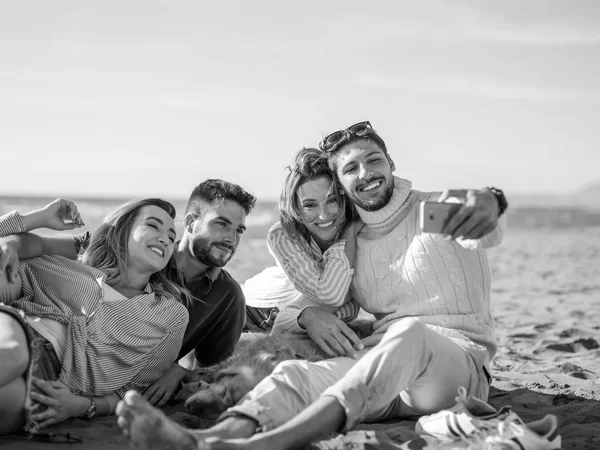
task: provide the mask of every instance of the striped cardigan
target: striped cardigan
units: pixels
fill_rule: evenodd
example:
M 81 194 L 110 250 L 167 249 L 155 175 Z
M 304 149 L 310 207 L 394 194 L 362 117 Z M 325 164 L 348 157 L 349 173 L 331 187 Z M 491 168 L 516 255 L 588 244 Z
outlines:
M 310 251 L 286 235 L 280 223 L 276 222 L 269 231 L 267 238 L 268 249 L 296 289 L 304 295 L 293 305 L 301 310 L 309 306 L 320 306 L 330 310 L 343 321 L 348 322 L 355 319 L 361 309 L 349 293 L 354 271 L 351 267 L 345 252 L 345 239 L 341 239 L 331 245 L 326 251 L 322 252 L 314 240 L 310 241 Z M 296 314 L 287 321 L 286 308 L 282 309 L 276 320 L 273 332 L 302 332 L 298 324 Z

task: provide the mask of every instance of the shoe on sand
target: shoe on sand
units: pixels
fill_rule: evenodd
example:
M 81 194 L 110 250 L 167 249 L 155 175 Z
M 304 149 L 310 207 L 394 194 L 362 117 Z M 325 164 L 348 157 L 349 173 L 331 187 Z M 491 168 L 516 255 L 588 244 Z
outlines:
M 503 421 L 499 423 L 496 430 L 489 429 L 478 431 L 468 438 L 464 439 L 469 443 L 468 449 L 479 449 L 486 450 L 490 449 L 513 450 L 552 450 L 561 449 L 561 437 L 558 433 L 558 424 L 556 416 L 552 415 L 547 415 L 543 418 L 537 421 L 524 424 L 516 414 L 512 413 Z
M 429 435 L 441 440 L 454 440 L 470 436 L 474 431 L 489 428 L 496 429 L 498 424 L 511 414 L 512 410 L 510 406 L 505 406 L 497 410 L 486 403 L 474 397 L 466 395 L 466 389 L 463 387 L 459 387 L 456 399 L 456 405 L 449 409 L 441 411 L 437 413 L 419 418 L 415 428 L 416 433 Z
M 512 413 L 503 420 L 498 422 L 495 428 L 485 428 L 474 431 L 469 437 L 461 437 L 453 441 L 441 440 L 425 435 L 411 440 L 402 444 L 399 448 L 405 450 L 425 450 L 429 449 L 446 450 L 556 450 L 561 449 L 561 438 L 558 432 L 558 426 L 556 416 L 547 414 L 543 419 L 526 424 L 521 421 L 516 414 Z

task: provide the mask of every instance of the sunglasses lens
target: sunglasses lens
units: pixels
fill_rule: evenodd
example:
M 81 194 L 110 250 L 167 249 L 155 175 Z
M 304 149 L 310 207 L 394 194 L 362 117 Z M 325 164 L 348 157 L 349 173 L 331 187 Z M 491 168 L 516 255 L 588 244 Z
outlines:
M 331 149 L 335 148 L 335 144 L 338 143 L 343 136 L 343 131 L 337 131 L 333 133 L 332 133 L 325 137 L 323 144 L 324 144 L 322 149 L 327 152 L 333 150 Z
M 361 122 L 349 127 L 349 131 L 357 135 L 363 135 L 370 131 L 371 129 L 370 124 L 367 122 Z
M 327 136 L 325 140 L 328 144 L 333 144 L 340 140 L 340 139 L 342 136 L 343 132 L 341 131 L 337 131 Z
M 327 152 L 332 151 L 344 136 L 344 132 L 348 131 L 353 134 L 359 136 L 364 136 L 372 131 L 372 127 L 368 121 L 356 123 L 345 130 L 337 131 L 326 136 L 323 141 L 323 150 Z

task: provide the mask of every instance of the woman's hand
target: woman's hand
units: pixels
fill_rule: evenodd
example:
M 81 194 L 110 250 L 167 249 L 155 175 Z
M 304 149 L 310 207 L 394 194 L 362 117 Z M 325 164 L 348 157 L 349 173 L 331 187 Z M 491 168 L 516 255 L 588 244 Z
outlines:
M 150 403 L 158 407 L 162 407 L 167 403 L 179 386 L 180 383 L 185 377 L 187 370 L 176 363 L 168 369 L 160 379 L 155 382 L 144 391 L 143 396 Z
M 308 335 L 319 347 L 322 351 L 330 357 L 341 356 L 353 356 L 357 350 L 362 350 L 363 345 L 355 332 L 350 329 L 343 321 L 330 312 L 318 307 L 309 307 L 304 309 L 298 319 L 299 323 L 306 331 Z
M 86 412 L 90 402 L 88 398 L 75 395 L 62 383 L 58 381 L 47 381 L 32 377 L 32 384 L 42 392 L 40 393 L 33 391 L 31 395 L 32 400 L 46 406 L 48 408 L 41 412 L 32 414 L 31 418 L 40 424 L 41 428 L 64 421 L 72 417 L 82 416 Z
M 85 225 L 75 203 L 69 200 L 63 199 L 57 199 L 40 209 L 22 215 L 23 223 L 27 231 L 39 228 L 47 228 L 60 231 L 67 230 L 71 230 Z

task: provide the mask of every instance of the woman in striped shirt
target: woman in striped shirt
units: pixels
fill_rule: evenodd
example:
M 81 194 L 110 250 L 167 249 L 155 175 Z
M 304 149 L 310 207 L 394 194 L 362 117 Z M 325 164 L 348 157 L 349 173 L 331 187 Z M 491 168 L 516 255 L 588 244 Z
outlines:
M 254 298 L 279 297 L 271 288 L 275 283 L 286 298 L 277 305 L 283 310 L 278 314 L 272 332 L 300 332 L 301 328 L 296 319 L 297 313 L 291 320 L 287 319 L 286 307 L 299 308 L 317 306 L 331 310 L 340 319 L 347 322 L 356 318 L 360 307 L 349 297 L 349 289 L 353 274 L 356 235 L 363 225 L 356 217 L 354 207 L 339 188 L 324 156 L 318 149 L 304 148 L 297 152 L 285 180 L 279 203 L 280 221 L 269 230 L 267 240 L 269 250 L 276 260 L 278 268 L 270 268 L 244 284 L 244 292 L 250 304 Z M 341 348 L 337 340 L 326 334 L 312 335 L 308 335 L 330 356 L 347 353 L 348 349 Z M 342 324 L 341 328 L 354 337 L 358 346 L 359 342 L 351 330 Z M 282 269 L 285 275 L 277 273 Z
M 85 252 L 77 262 L 60 256 L 36 256 L 21 263 L 18 270 L 7 273 L 7 256 L 12 249 L 12 257 L 18 253 L 18 238 L 4 238 L 0 247 L 0 355 L 0 435 L 13 432 L 23 427 L 34 434 L 42 427 L 73 417 L 113 413 L 120 397 L 129 389 L 141 390 L 158 379 L 177 357 L 188 320 L 188 313 L 180 298 L 191 299 L 189 293 L 169 280 L 165 274 L 175 243 L 175 208 L 168 202 L 158 199 L 147 199 L 126 204 L 108 216 L 93 234 Z M 43 227 L 58 230 L 72 228 L 82 221 L 73 202 L 59 199 L 41 209 L 23 215 L 13 212 L 0 217 L 0 236 L 12 235 Z

